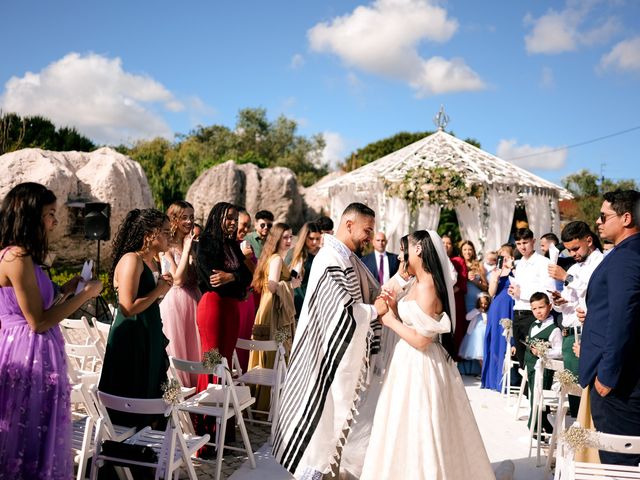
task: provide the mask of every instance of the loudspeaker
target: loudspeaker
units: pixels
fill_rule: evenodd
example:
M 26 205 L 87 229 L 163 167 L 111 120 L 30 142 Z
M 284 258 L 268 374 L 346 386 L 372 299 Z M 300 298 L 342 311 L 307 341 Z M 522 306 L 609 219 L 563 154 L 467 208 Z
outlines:
M 85 238 L 93 240 L 109 240 L 110 236 L 110 204 L 97 202 L 90 203 L 86 203 L 84 211 L 84 228 Z

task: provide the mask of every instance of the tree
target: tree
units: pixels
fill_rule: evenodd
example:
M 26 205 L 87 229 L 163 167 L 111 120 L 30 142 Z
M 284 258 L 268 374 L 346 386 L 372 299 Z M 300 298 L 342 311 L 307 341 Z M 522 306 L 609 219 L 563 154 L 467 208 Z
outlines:
M 431 131 L 424 131 L 422 132 L 400 132 L 392 136 L 371 143 L 357 150 L 348 156 L 340 165 L 341 170 L 348 172 L 356 169 L 413 143 L 435 133 Z M 464 140 L 470 144 L 480 148 L 480 144 L 476 139 L 468 138 Z
M 49 120 L 41 116 L 31 116 L 22 118 L 14 113 L 2 114 L 0 111 L 0 154 L 25 148 L 41 148 L 46 150 L 65 151 L 75 150 L 82 151 L 90 151 L 96 148 L 91 140 L 81 134 L 73 127 L 63 127 L 59 129 Z
M 120 145 L 119 150 L 140 162 L 147 176 L 157 207 L 166 209 L 171 202 L 185 196 L 189 187 L 202 172 L 215 165 L 230 160 L 240 163 L 253 163 L 262 168 L 278 166 L 290 168 L 297 176 L 299 182 L 306 186 L 310 185 L 327 173 L 327 167 L 321 161 L 325 143 L 321 135 L 306 137 L 297 134 L 297 122 L 282 116 L 271 122 L 267 117 L 266 110 L 261 108 L 240 109 L 234 131 L 223 125 L 200 126 L 186 135 L 178 135 L 175 144 L 160 138 L 139 142 L 129 149 Z
M 604 178 L 600 178 L 595 174 L 585 169 L 583 169 L 562 179 L 562 185 L 574 195 L 574 201 L 576 205 L 576 213 L 570 217 L 570 220 L 581 220 L 592 226 L 593 226 L 603 200 L 602 197 L 605 193 L 619 189 L 625 190 L 630 189 L 637 190 L 637 185 L 635 181 L 630 179 L 624 179 L 616 181 Z

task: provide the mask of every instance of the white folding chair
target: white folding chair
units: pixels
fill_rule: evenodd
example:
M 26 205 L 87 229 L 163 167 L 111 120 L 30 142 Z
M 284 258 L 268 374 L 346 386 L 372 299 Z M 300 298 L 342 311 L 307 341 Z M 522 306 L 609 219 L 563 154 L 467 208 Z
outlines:
M 566 429 L 566 414 L 568 410 L 568 395 L 574 395 L 580 397 L 582 394 L 582 389 L 578 383 L 566 386 L 560 386 L 558 400 L 558 409 L 557 409 L 553 432 L 550 440 L 545 469 L 548 473 L 552 468 L 552 462 L 555 455 L 555 450 L 558 442 L 557 440 Z
M 515 407 L 515 420 L 519 420 L 519 415 L 523 397 L 524 399 L 524 392 L 527 387 L 528 381 L 528 374 L 526 368 L 519 368 L 518 371 L 521 377 L 521 381 L 518 393 L 518 396 Z
M 104 465 L 104 461 L 110 461 L 122 465 L 150 467 L 156 470 L 155 479 L 177 477 L 180 467 L 185 466 L 190 479 L 198 479 L 191 458 L 194 453 L 209 441 L 209 435 L 198 436 L 191 434 L 184 433 L 177 415 L 177 409 L 172 405 L 165 402 L 162 398 L 154 399 L 138 399 L 115 396 L 98 391 L 97 396 L 101 418 L 98 423 L 91 473 L 91 480 L 96 480 L 99 468 Z M 146 427 L 124 440 L 124 444 L 150 447 L 158 457 L 154 460 L 135 460 L 131 458 L 123 458 L 105 454 L 102 448 L 104 441 L 112 438 L 114 432 L 107 432 L 109 415 L 107 409 L 136 414 L 158 415 L 163 413 L 167 419 L 167 425 L 164 431 L 154 430 L 150 427 Z
M 529 431 L 530 435 L 529 456 L 530 458 L 533 450 L 534 432 L 537 432 L 536 439 L 536 466 L 540 466 L 541 450 L 543 438 L 542 427 L 542 414 L 545 406 L 557 406 L 558 396 L 553 390 L 544 390 L 544 370 L 561 371 L 564 367 L 562 360 L 547 359 L 543 357 L 538 359 L 535 366 L 535 375 L 531 413 L 531 415 L 536 415 L 536 421 L 530 423 Z
M 109 334 L 111 328 L 111 324 L 99 321 L 94 318 L 93 323 L 95 330 L 98 334 L 101 341 L 105 347 L 107 343 Z
M 83 376 L 78 383 L 72 385 L 70 399 L 73 411 L 72 416 L 72 449 L 74 456 L 74 460 L 78 465 L 76 480 L 81 480 L 85 478 L 86 469 L 88 461 L 93 455 L 95 447 L 94 438 L 96 433 L 95 428 L 100 418 L 94 394 L 95 384 L 99 378 L 97 374 L 92 376 Z M 135 433 L 135 427 L 128 427 L 112 426 L 109 422 L 109 431 L 113 434 L 112 438 L 116 441 L 122 441 Z
M 576 462 L 574 458 L 575 452 L 561 436 L 558 445 L 558 456 L 554 480 L 595 480 L 608 479 L 615 480 L 640 479 L 640 466 L 629 466 L 595 463 Z M 589 436 L 588 447 L 610 452 L 633 454 L 640 454 L 640 437 L 608 434 L 591 430 Z M 577 421 L 574 426 L 581 427 Z
M 79 319 L 65 319 L 60 322 L 61 330 L 66 344 L 73 345 L 95 345 L 98 352 L 98 356 L 93 356 L 89 355 L 80 357 L 77 359 L 80 369 L 88 371 L 96 371 L 98 362 L 104 359 L 104 345 L 98 333 L 89 323 L 86 317 L 84 315 Z M 88 366 L 90 362 L 91 367 Z
M 271 425 L 271 432 L 270 441 L 273 442 L 273 438 L 278 420 L 280 398 L 281 390 L 284 386 L 286 378 L 286 369 L 285 350 L 282 344 L 272 340 L 268 341 L 263 341 L 242 339 L 238 339 L 236 349 L 264 352 L 274 352 L 275 356 L 273 368 L 255 367 L 243 373 L 235 349 L 233 354 L 233 365 L 234 369 L 237 373 L 236 384 L 241 385 L 258 385 L 270 388 L 270 407 L 268 411 L 255 410 L 251 409 L 248 410 L 249 422 Z M 253 413 L 263 414 L 267 416 L 267 421 L 253 419 Z
M 510 407 L 511 394 L 519 392 L 519 387 L 511 386 L 511 370 L 513 366 L 518 365 L 518 361 L 512 360 L 511 351 L 511 342 L 512 336 L 509 330 L 507 331 L 507 335 L 505 335 L 506 347 L 505 355 L 503 361 L 503 372 L 501 380 L 502 387 L 501 388 L 501 396 L 506 398 L 507 407 Z
M 86 376 L 90 377 L 99 376 L 102 365 L 104 360 L 104 356 L 100 348 L 94 343 L 83 345 L 65 343 L 65 352 L 67 356 L 68 370 L 73 383 L 79 383 L 82 377 Z M 88 369 L 82 367 L 90 363 L 92 368 Z
M 252 468 L 256 468 L 255 459 L 242 414 L 243 410 L 249 408 L 256 400 L 249 395 L 239 399 L 226 359 L 222 358 L 222 363 L 212 368 L 205 368 L 202 363 L 179 359 L 169 356 L 172 373 L 177 370 L 194 374 L 200 374 L 213 375 L 218 378 L 219 384 L 211 386 L 212 390 L 205 390 L 183 401 L 178 405 L 178 409 L 189 414 L 196 414 L 216 417 L 216 435 L 215 442 L 208 442 L 207 444 L 217 447 L 216 468 L 215 479 L 220 480 L 223 455 L 223 450 L 226 449 L 246 452 Z M 240 431 L 245 449 L 224 445 L 227 421 L 234 417 Z M 186 415 L 189 430 L 193 431 L 190 417 Z M 210 398 L 214 390 L 217 397 L 215 404 Z M 179 381 L 179 377 L 175 374 L 175 378 Z

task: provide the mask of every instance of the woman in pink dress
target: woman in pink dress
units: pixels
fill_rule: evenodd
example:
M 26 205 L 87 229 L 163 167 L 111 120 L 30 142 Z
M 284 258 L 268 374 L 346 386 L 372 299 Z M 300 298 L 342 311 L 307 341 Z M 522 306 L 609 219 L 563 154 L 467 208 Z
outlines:
M 250 340 L 252 337 L 252 332 L 255 320 L 257 306 L 260 302 L 260 294 L 255 292 L 250 285 L 247 290 L 247 294 L 245 299 L 240 301 L 238 306 L 239 312 L 239 339 L 245 339 Z M 238 226 L 236 238 L 245 257 L 245 264 L 252 274 L 256 270 L 257 259 L 249 242 L 245 240 L 246 235 L 248 234 L 251 226 L 251 216 L 243 207 L 238 207 Z M 249 350 L 240 349 L 236 351 L 242 372 L 247 371 L 249 358 Z
M 202 360 L 200 340 L 196 319 L 196 314 L 198 302 L 201 296 L 197 283 L 197 275 L 191 250 L 193 238 L 194 210 L 191 204 L 185 201 L 177 201 L 171 204 L 167 212 L 170 221 L 171 237 L 168 250 L 163 254 L 161 263 L 162 273 L 171 273 L 174 280 L 173 286 L 165 296 L 160 305 L 160 310 L 164 334 L 170 340 L 166 350 L 169 355 L 178 358 L 197 362 Z M 189 387 L 197 385 L 198 375 L 190 375 L 185 372 L 177 372 L 184 385 Z
M 23 479 L 39 478 L 67 480 L 73 478 L 73 461 L 71 453 L 71 423 L 70 392 L 63 338 L 58 324 L 101 291 L 102 283 L 96 280 L 89 281 L 78 294 L 65 301 L 61 301 L 64 296 L 74 292 L 78 284 L 78 276 L 60 288 L 60 298 L 54 306 L 54 285 L 40 266 L 48 252 L 48 236 L 57 224 L 56 213 L 56 197 L 52 191 L 37 183 L 24 183 L 16 186 L 5 197 L 0 208 L 0 469 L 0 478 Z

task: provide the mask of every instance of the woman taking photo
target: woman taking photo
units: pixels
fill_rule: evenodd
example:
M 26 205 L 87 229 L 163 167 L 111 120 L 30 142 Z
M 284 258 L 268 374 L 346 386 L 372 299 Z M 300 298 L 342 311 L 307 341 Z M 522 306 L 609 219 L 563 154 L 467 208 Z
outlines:
M 472 311 L 476 306 L 478 296 L 482 293 L 487 291 L 488 287 L 484 266 L 478 261 L 476 250 L 474 245 L 471 241 L 467 240 L 460 243 L 460 250 L 467 269 L 467 292 L 465 295 L 465 307 L 467 313 Z
M 197 285 L 197 275 L 194 261 L 191 252 L 193 238 L 194 210 L 191 204 L 185 201 L 176 201 L 170 205 L 167 214 L 169 218 L 171 235 L 169 242 L 169 248 L 161 256 L 162 273 L 170 273 L 173 278 L 173 285 L 160 304 L 160 310 L 163 326 L 163 330 L 169 341 L 167 349 L 168 354 L 177 358 L 198 362 L 202 360 L 200 341 L 196 320 L 197 305 L 201 295 Z M 185 372 L 177 371 L 184 386 L 192 387 L 197 385 L 197 375 L 190 375 Z
M 128 213 L 120 227 L 113 242 L 113 263 L 108 277 L 117 295 L 118 304 L 116 316 L 109 334 L 99 388 L 103 392 L 124 397 L 139 398 L 160 398 L 163 394 L 161 386 L 167 379 L 168 357 L 166 351 L 168 341 L 163 332 L 158 300 L 173 286 L 171 274 L 160 275 L 158 261 L 159 253 L 167 250 L 170 233 L 169 221 L 166 215 L 155 209 L 134 209 Z M 161 426 L 163 419 L 112 411 L 111 418 L 115 424 L 140 427 L 150 425 Z
M 0 208 L 0 328 L 0 478 L 31 478 L 68 479 L 73 477 L 73 463 L 71 452 L 70 387 L 68 381 L 63 339 L 58 323 L 77 310 L 86 302 L 100 293 L 103 284 L 96 280 L 89 281 L 78 294 L 54 306 L 54 285 L 40 266 L 48 252 L 48 237 L 57 224 L 56 213 L 56 197 L 52 191 L 37 183 L 24 183 L 16 186 L 7 194 Z M 60 288 L 63 296 L 74 292 L 79 280 L 78 276 Z
M 294 301 L 296 312 L 296 319 L 300 314 L 305 296 L 312 264 L 315 257 L 320 250 L 322 238 L 322 233 L 318 224 L 314 222 L 306 222 L 298 233 L 298 239 L 296 245 L 292 251 L 289 265 L 292 271 L 296 271 L 297 275 L 301 280 L 300 286 L 294 289 Z

